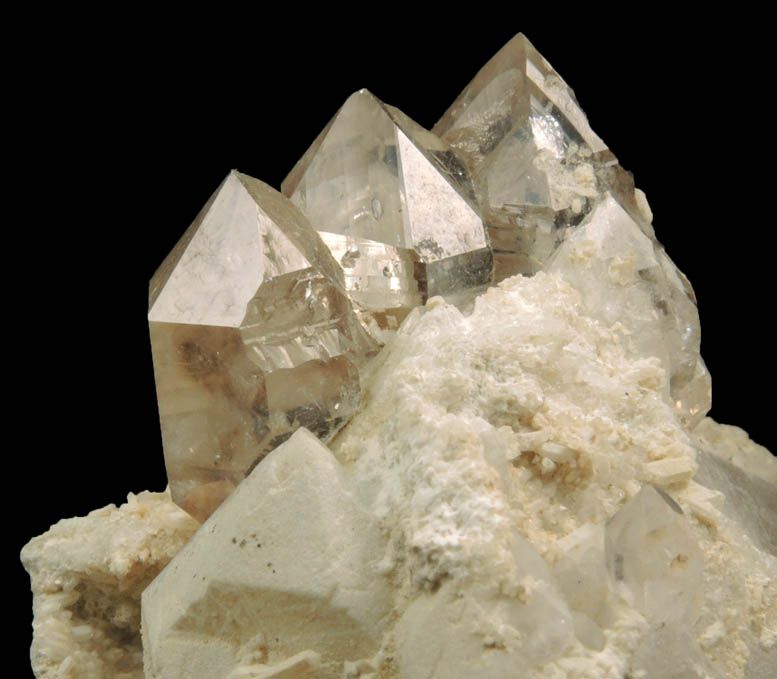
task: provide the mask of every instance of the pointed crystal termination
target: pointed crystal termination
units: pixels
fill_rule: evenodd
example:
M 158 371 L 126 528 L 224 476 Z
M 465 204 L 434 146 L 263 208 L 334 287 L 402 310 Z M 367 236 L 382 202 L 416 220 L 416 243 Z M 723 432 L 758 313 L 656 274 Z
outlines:
M 233 171 L 223 182 L 155 274 L 150 284 L 149 321 L 166 467 L 174 501 L 199 520 L 204 520 L 263 456 L 303 425 L 323 439 L 330 438 L 356 409 L 359 399 L 359 368 L 376 347 L 360 326 L 347 299 L 341 270 L 306 218 L 280 193 L 251 177 Z
M 605 549 L 608 570 L 616 586 L 651 623 L 692 624 L 698 616 L 700 602 L 699 598 L 702 568 L 702 554 L 680 507 L 668 494 L 647 484 L 611 518 L 606 527 Z
M 571 89 L 523 35 L 519 34 L 504 46 L 478 73 L 437 123 L 433 131 L 452 147 L 470 170 L 494 251 L 496 281 L 520 273 L 531 275 L 540 269 L 570 226 L 574 226 L 587 214 L 606 185 L 649 235 L 653 233 L 649 221 L 642 215 L 631 176 L 616 164 L 615 157 L 591 128 Z
M 391 608 L 391 594 L 375 565 L 383 548 L 379 527 L 360 503 L 334 455 L 302 427 L 255 468 L 145 591 L 142 598 L 144 669 L 148 678 L 174 679 L 337 677 L 344 661 L 369 657 L 378 650 L 383 625 Z M 305 653 L 321 657 L 329 671 L 307 673 L 303 667 L 287 669 L 289 660 Z M 261 643 L 267 637 L 277 643 Z
M 393 107 L 386 106 L 365 89 L 351 96 L 282 183 L 282 191 L 307 215 L 343 267 L 347 290 L 366 326 L 378 337 L 377 328 L 394 329 L 407 313 L 429 296 L 450 294 L 488 284 L 492 277 L 492 257 L 485 229 L 474 202 L 474 196 L 466 170 L 442 141 Z
M 687 280 L 668 257 L 662 247 L 645 235 L 631 215 L 607 192 L 580 225 L 575 228 L 547 261 L 545 271 L 559 273 L 581 293 L 586 312 L 608 326 L 619 325 L 627 335 L 627 345 L 640 355 L 655 356 L 661 360 L 669 378 L 669 397 L 682 421 L 690 429 L 702 420 L 711 407 L 711 381 L 700 354 L 700 322 L 693 292 Z

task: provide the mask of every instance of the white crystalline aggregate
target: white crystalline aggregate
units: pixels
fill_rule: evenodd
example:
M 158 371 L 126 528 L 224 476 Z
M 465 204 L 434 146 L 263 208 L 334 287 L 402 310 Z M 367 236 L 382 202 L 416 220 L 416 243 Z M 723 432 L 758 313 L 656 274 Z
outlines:
M 329 679 L 622 679 L 625 675 L 645 679 L 772 679 L 777 660 L 777 559 L 770 552 L 769 502 L 777 493 L 765 453 L 742 434 L 705 420 L 689 435 L 669 398 L 665 366 L 656 355 L 639 355 L 618 327 L 588 314 L 578 291 L 559 272 L 509 279 L 477 298 L 469 316 L 437 297 L 413 312 L 365 375 L 363 407 L 328 448 L 303 429 L 265 458 L 146 589 L 142 605 L 145 679 Z M 632 557 L 663 566 L 666 555 L 680 568 L 691 565 L 693 593 L 680 617 L 638 603 L 607 568 L 605 533 L 641 491 L 660 495 L 659 489 L 681 508 L 680 531 L 672 529 L 669 541 L 621 533 Z M 36 648 L 80 644 L 90 639 L 92 624 L 53 616 L 36 597 Z M 96 654 L 56 658 L 58 673 L 39 676 L 75 679 L 108 676 L 88 665 Z M 69 612 L 76 600 L 71 586 L 50 593 L 53 609 Z M 94 514 L 108 534 L 112 513 Z M 131 543 L 126 556 L 144 554 L 142 543 Z M 117 677 L 141 679 L 137 669 Z M 115 553 L 104 545 L 94 555 Z M 671 552 L 682 543 L 682 559 Z
M 141 593 L 198 528 L 199 524 L 171 501 L 169 493 L 130 494 L 127 503 L 118 508 L 114 504 L 94 511 L 85 517 L 61 520 L 48 531 L 27 544 L 21 554 L 23 564 L 30 575 L 33 594 L 34 636 L 31 652 L 32 667 L 37 679 L 143 679 L 142 656 L 139 630 Z
M 758 653 L 777 662 L 774 632 L 777 621 L 777 570 L 774 559 L 737 537 L 742 527 L 728 522 L 715 527 L 697 517 L 688 500 L 714 508 L 721 495 L 691 481 L 697 467 L 695 443 L 682 427 L 666 394 L 667 375 L 659 358 L 636 355 L 618 330 L 584 313 L 581 297 L 560 275 L 539 274 L 530 279 L 513 277 L 477 299 L 470 317 L 437 299 L 411 315 L 384 354 L 368 387 L 367 405 L 332 445 L 387 537 L 384 567 L 393 585 L 397 624 L 383 645 L 393 657 L 394 676 L 404 678 L 511 677 L 519 667 L 522 677 L 621 677 L 639 666 L 662 624 L 637 611 L 605 575 L 602 525 L 646 484 L 659 485 L 681 502 L 686 529 L 703 552 L 700 599 L 689 625 L 687 652 L 703 654 L 704 664 L 725 677 L 755 676 Z M 702 650 L 696 638 L 718 620 L 729 620 L 724 641 Z M 726 563 L 737 570 L 724 576 Z M 574 567 L 580 568 L 576 591 Z

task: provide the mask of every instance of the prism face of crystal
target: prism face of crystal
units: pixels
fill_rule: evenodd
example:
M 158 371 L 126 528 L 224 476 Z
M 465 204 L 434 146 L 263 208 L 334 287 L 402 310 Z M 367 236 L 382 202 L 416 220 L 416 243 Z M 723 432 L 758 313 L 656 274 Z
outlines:
M 680 507 L 669 495 L 651 485 L 646 485 L 609 520 L 605 533 L 605 550 L 608 571 L 616 587 L 632 600 L 632 604 L 652 623 L 693 623 L 698 615 L 700 604 L 699 598 L 702 569 L 702 554 Z
M 666 370 L 669 380 L 669 395 L 678 415 L 689 428 L 702 419 L 709 410 L 711 403 L 710 377 L 700 355 L 700 322 L 692 291 L 686 279 L 656 242 L 647 237 L 632 217 L 610 194 L 606 194 L 584 221 L 571 232 L 547 261 L 545 271 L 560 274 L 580 292 L 586 312 L 608 326 L 619 325 L 627 335 L 627 345 L 637 354 L 659 357 Z
M 772 485 L 763 479 L 748 473 L 731 462 L 700 447 L 697 451 L 698 471 L 694 479 L 707 488 L 723 493 L 726 499 L 722 509 L 723 513 L 737 523 L 743 533 L 760 549 L 777 557 L 777 496 Z
M 149 320 L 164 449 L 169 481 L 174 501 L 202 522 L 213 511 L 257 462 L 301 425 L 329 439 L 357 408 L 359 397 L 359 368 L 376 347 L 361 327 L 344 292 L 342 271 L 303 215 L 282 195 L 253 178 L 234 172 L 229 175 L 151 281 Z
M 632 177 L 616 164 L 615 157 L 591 128 L 571 89 L 523 35 L 519 34 L 510 41 L 484 66 L 437 123 L 433 131 L 452 147 L 470 171 L 494 252 L 496 281 L 521 272 L 530 275 L 539 270 L 564 236 L 566 229 L 579 223 L 591 210 L 604 191 L 610 191 L 639 224 L 648 236 L 654 236 L 650 222 L 641 215 Z
M 372 336 L 378 338 L 387 332 L 396 331 L 410 310 L 424 303 L 417 275 L 420 264 L 419 258 L 413 251 L 366 239 L 355 240 L 344 235 L 321 231 L 319 235 L 343 270 L 345 285 L 357 315 Z
M 380 327 L 391 328 L 424 298 L 490 282 L 492 273 L 491 255 L 485 229 L 474 202 L 474 193 L 465 167 L 442 141 L 394 108 L 386 106 L 364 89 L 350 97 L 282 184 L 282 191 L 307 215 L 345 271 L 345 285 L 368 328 L 371 320 Z

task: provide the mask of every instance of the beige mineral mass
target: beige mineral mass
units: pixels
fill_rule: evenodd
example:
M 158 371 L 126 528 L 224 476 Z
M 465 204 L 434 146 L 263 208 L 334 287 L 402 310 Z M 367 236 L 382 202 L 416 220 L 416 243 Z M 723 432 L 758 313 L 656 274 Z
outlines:
M 170 494 L 144 492 L 137 495 L 130 494 L 127 503 L 118 507 L 111 505 L 94 511 L 85 517 L 61 520 L 48 531 L 30 541 L 21 552 L 22 563 L 30 575 L 33 595 L 34 635 L 31 651 L 32 669 L 38 679 L 144 679 L 140 633 L 140 597 L 143 590 L 175 555 L 200 525 L 171 501 Z
M 777 459 L 764 447 L 751 440 L 747 433 L 739 427 L 719 423 L 707 416 L 694 428 L 693 435 L 697 439 L 698 445 L 711 454 L 718 458 L 728 462 L 750 475 L 757 477 L 771 484 L 777 484 Z
M 588 314 L 582 296 L 560 273 L 512 278 L 478 298 L 470 317 L 437 299 L 411 314 L 383 355 L 381 366 L 367 386 L 371 399 L 333 443 L 334 454 L 346 465 L 387 536 L 385 562 L 394 587 L 398 618 L 390 647 L 397 664 L 386 677 L 510 677 L 519 665 L 522 678 L 639 675 L 664 679 L 668 660 L 660 649 L 671 648 L 677 666 L 697 667 L 713 676 L 767 678 L 765 661 L 777 659 L 773 632 L 777 619 L 777 560 L 759 546 L 770 529 L 747 515 L 736 521 L 721 513 L 723 494 L 694 481 L 700 455 L 665 394 L 670 379 L 660 361 L 649 355 L 636 355 L 622 341 L 621 330 Z M 718 649 L 699 640 L 715 621 L 731 621 Z M 624 553 L 625 580 L 618 580 L 614 557 L 607 561 L 606 532 Z M 554 622 L 523 628 L 525 615 Z M 756 634 L 748 627 L 751 614 L 758 620 Z M 736 575 L 726 574 L 726 564 L 736 564 Z M 540 555 L 550 573 L 531 554 Z M 708 522 L 718 512 L 717 527 Z

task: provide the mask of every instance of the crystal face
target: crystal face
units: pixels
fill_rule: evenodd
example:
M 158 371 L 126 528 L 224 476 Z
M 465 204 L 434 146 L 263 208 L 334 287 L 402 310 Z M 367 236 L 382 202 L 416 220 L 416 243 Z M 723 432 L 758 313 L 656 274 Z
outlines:
M 442 141 L 394 108 L 383 104 L 365 89 L 351 95 L 282 184 L 282 190 L 309 218 L 344 269 L 346 286 L 367 328 L 376 335 L 375 327 L 394 329 L 413 307 L 429 297 L 489 284 L 492 274 L 492 255 L 466 170 Z
M 193 679 L 309 676 L 298 666 L 282 672 L 283 663 L 307 652 L 311 661 L 322 660 L 329 671 L 314 676 L 334 676 L 329 667 L 375 654 L 391 603 L 390 592 L 371 563 L 381 548 L 380 529 L 350 491 L 339 464 L 329 449 L 303 428 L 266 457 L 181 551 L 173 569 L 168 569 L 143 592 L 143 636 L 147 676 Z M 187 665 L 176 669 L 165 666 L 165 655 L 174 652 L 187 657 Z M 256 617 L 266 621 L 258 635 Z M 202 648 L 198 640 L 209 637 L 211 642 Z M 303 644 L 326 638 L 312 648 Z M 280 643 L 261 643 L 274 638 Z M 225 581 L 225 572 L 234 576 Z
M 357 321 L 346 296 L 340 269 L 305 217 L 281 194 L 255 179 L 234 171 L 225 179 L 152 279 L 150 289 L 149 320 L 167 474 L 175 502 L 203 521 L 267 452 L 276 446 L 302 425 L 326 440 L 337 431 L 359 404 L 359 367 L 375 347 Z
M 647 484 L 611 519 L 606 528 L 606 555 L 608 569 L 613 580 L 632 601 L 633 605 L 652 622 L 665 623 L 693 623 L 698 615 L 702 556 L 681 509 L 669 495 Z
M 496 281 L 520 273 L 531 274 L 539 270 L 563 236 L 565 229 L 578 223 L 589 212 L 604 188 L 611 189 L 648 234 L 653 234 L 649 222 L 640 212 L 631 176 L 616 165 L 615 157 L 591 128 L 571 89 L 523 35 L 519 34 L 509 42 L 484 66 L 431 130 L 449 144 L 470 170 L 494 251 Z
M 608 326 L 618 326 L 624 330 L 631 350 L 638 355 L 651 355 L 659 358 L 668 372 L 670 397 L 679 414 L 691 427 L 702 419 L 710 408 L 711 398 L 710 378 L 700 354 L 700 326 L 698 313 L 690 286 L 660 246 L 645 235 L 631 216 L 608 192 L 578 227 L 574 229 L 548 260 L 544 270 L 560 273 L 580 291 L 587 312 Z

